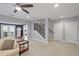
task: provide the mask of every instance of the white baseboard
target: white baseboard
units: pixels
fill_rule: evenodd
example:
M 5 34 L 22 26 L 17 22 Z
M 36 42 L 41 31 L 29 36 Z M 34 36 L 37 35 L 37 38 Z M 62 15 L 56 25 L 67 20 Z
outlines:
M 56 40 L 58 41 L 62 41 L 60 42 L 67 43 L 65 42 L 70 43 L 74 44 L 79 45 L 79 42 L 69 42 L 65 40 Z M 55 39 L 54 38 L 54 40 L 55 40 Z
M 48 41 L 44 40 L 46 39 L 40 40 L 33 38 L 31 38 L 31 39 L 39 42 L 46 43 L 47 45 Z

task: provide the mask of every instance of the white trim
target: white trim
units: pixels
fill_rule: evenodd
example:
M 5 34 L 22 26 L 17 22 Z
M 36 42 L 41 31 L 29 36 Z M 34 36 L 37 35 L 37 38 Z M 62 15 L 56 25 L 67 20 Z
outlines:
M 43 40 L 38 40 L 34 38 L 32 38 L 32 40 L 36 40 L 36 41 L 44 43 L 49 43 L 47 41 Z

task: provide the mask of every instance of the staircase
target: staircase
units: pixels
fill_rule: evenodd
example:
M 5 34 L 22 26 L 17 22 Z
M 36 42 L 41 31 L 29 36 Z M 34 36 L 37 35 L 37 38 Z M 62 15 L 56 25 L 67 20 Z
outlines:
M 36 23 L 34 25 L 34 30 L 36 30 L 43 38 L 44 40 L 45 38 L 45 27 L 42 27 L 40 24 Z
M 53 35 L 53 31 L 52 30 L 48 28 L 48 29 Z M 40 26 L 45 27 L 45 25 L 43 24 Z
M 48 42 L 52 41 L 54 37 L 53 36 L 54 32 L 49 28 L 48 27 L 48 32 L 49 34 L 48 38 Z M 45 25 L 43 24 L 40 26 L 45 27 Z
M 36 30 L 43 38 L 44 40 L 45 38 L 45 26 L 46 25 L 42 24 L 35 23 L 34 26 L 34 30 Z M 52 34 L 52 38 L 53 36 L 53 31 L 52 30 L 48 28 L 49 32 L 50 33 Z M 50 36 L 50 34 L 49 35 L 49 39 L 51 39 Z M 50 41 L 51 40 L 49 40 L 49 41 Z

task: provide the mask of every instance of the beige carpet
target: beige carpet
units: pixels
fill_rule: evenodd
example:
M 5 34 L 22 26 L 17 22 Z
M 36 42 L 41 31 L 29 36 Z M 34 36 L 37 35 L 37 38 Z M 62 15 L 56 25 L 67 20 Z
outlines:
M 65 43 L 58 41 L 53 41 L 47 44 L 36 41 L 30 41 L 30 46 L 29 51 L 28 51 L 21 55 L 24 56 L 79 56 L 79 46 L 78 46 L 75 44 L 69 43 Z

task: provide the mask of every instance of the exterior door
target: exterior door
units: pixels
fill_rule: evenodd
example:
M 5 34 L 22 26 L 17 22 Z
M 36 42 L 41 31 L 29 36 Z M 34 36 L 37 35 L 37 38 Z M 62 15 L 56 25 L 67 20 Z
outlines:
M 27 24 L 23 26 L 23 30 L 24 38 L 26 41 L 28 38 L 28 25 Z

